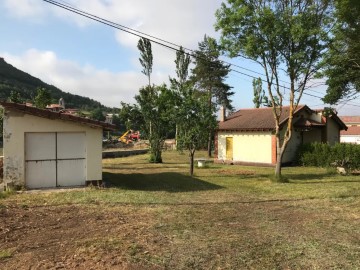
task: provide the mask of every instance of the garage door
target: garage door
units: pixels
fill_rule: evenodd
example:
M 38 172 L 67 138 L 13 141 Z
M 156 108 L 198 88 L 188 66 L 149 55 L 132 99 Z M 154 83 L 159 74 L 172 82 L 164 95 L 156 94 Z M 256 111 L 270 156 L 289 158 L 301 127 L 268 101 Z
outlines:
M 26 186 L 29 188 L 55 187 L 64 186 L 69 186 L 84 185 L 86 178 L 86 158 L 85 133 L 26 133 L 25 136 L 26 182 Z

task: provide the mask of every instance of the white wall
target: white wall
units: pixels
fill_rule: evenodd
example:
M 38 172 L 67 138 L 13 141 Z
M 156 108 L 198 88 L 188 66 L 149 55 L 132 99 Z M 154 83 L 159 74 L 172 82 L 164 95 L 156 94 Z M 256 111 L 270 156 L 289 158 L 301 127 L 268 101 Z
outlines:
M 360 135 L 341 135 L 340 137 L 340 141 L 341 143 L 345 143 L 360 144 Z
M 58 119 L 54 120 L 30 115 L 19 112 L 15 110 L 6 110 L 4 117 L 4 180 L 7 182 L 15 182 L 19 184 L 25 184 L 25 132 L 85 132 L 86 136 L 86 158 L 87 162 L 86 167 L 86 180 L 102 180 L 102 128 L 92 127 L 74 122 L 59 120 Z

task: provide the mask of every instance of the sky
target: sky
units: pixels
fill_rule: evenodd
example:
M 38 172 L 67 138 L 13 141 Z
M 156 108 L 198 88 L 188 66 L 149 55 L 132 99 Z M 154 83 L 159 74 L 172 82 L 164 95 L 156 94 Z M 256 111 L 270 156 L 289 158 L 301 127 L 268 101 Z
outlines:
M 141 73 L 142 68 L 139 61 L 139 52 L 137 48 L 138 37 L 129 34 L 80 16 L 50 4 L 42 0 L 0 0 L 0 54 L 9 64 L 67 92 L 89 97 L 109 107 L 120 107 L 120 102 L 134 103 L 134 97 L 138 92 L 139 88 L 147 84 L 147 77 Z M 203 40 L 205 34 L 218 39 L 221 34 L 214 31 L 215 12 L 221 5 L 222 0 L 72 0 L 60 1 L 61 2 L 97 16 L 165 40 L 192 50 L 196 50 L 199 42 Z M 168 83 L 170 76 L 175 77 L 175 51 L 152 43 L 154 62 L 151 79 L 154 84 Z M 253 107 L 252 78 L 236 72 L 230 72 L 226 82 L 232 87 L 235 94 L 232 98 L 235 109 L 248 108 Z M 222 60 L 238 65 L 234 69 L 253 76 L 258 76 L 255 72 L 263 73 L 261 68 L 255 63 L 242 58 L 231 59 L 223 56 Z M 355 100 L 348 104 L 335 106 L 340 115 L 360 115 L 360 100 Z M 309 95 L 304 95 L 300 104 L 306 104 L 313 109 L 322 108 L 327 105 L 320 100 Z M 311 88 L 308 93 L 312 95 L 324 96 L 325 86 Z

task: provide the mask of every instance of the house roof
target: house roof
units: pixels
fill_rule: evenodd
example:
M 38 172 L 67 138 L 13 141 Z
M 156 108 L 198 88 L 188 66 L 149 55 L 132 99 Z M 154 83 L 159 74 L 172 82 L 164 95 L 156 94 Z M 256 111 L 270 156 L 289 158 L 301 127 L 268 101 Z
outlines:
M 100 121 L 94 120 L 68 114 L 61 112 L 56 112 L 45 109 L 41 109 L 33 107 L 27 106 L 24 104 L 20 104 L 0 101 L 0 105 L 5 108 L 14 110 L 31 115 L 32 115 L 49 119 L 56 119 L 73 122 L 94 127 L 99 127 L 105 130 L 115 130 L 117 126 L 110 124 Z
M 300 128 L 318 127 L 326 126 L 325 125 L 325 123 L 321 123 L 317 121 L 309 119 L 304 118 L 300 118 L 299 120 L 294 123 L 294 126 Z
M 360 126 L 349 126 L 347 130 L 342 130 L 340 133 L 340 135 L 356 135 L 360 136 Z
M 219 130 L 249 131 L 271 131 L 275 129 L 275 120 L 273 114 L 272 108 L 269 107 L 265 108 L 260 108 L 242 109 L 234 113 L 227 117 L 225 121 L 219 123 Z M 290 106 L 283 106 L 282 111 L 280 118 L 280 124 L 282 124 L 288 119 L 289 111 Z M 299 105 L 295 112 L 305 109 L 312 111 L 305 105 Z
M 339 118 L 345 123 L 356 123 L 360 124 L 360 116 L 340 116 Z
M 242 109 L 238 111 L 227 117 L 225 121 L 219 123 L 218 130 L 245 131 L 273 131 L 275 128 L 275 120 L 273 114 L 273 108 L 269 107 L 265 108 L 260 108 Z M 288 120 L 289 116 L 289 112 L 290 106 L 283 106 L 282 111 L 280 117 L 280 125 L 282 125 Z M 297 122 L 298 125 L 302 127 L 316 126 L 320 126 L 324 124 L 308 119 L 306 119 L 302 122 Z M 310 112 L 308 113 L 314 112 L 306 105 L 298 105 L 294 113 L 295 114 L 303 110 Z M 346 125 L 338 118 L 336 114 L 330 116 L 334 121 L 338 123 L 341 129 L 346 129 Z

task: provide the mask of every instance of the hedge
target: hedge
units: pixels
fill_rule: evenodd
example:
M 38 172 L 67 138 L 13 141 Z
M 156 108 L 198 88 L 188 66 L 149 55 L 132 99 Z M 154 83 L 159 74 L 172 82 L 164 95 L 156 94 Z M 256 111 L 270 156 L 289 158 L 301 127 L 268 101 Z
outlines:
M 299 147 L 296 160 L 298 165 L 309 166 L 328 167 L 333 165 L 337 165 L 339 166 L 342 162 L 347 167 L 351 169 L 360 169 L 360 145 L 352 144 L 338 143 L 334 145 L 330 145 L 325 143 L 313 143 L 309 144 L 304 144 Z

